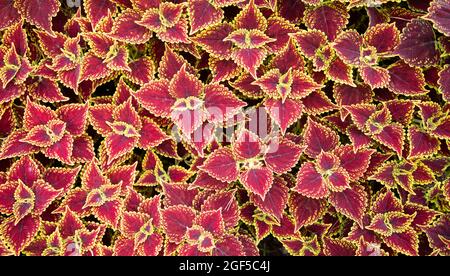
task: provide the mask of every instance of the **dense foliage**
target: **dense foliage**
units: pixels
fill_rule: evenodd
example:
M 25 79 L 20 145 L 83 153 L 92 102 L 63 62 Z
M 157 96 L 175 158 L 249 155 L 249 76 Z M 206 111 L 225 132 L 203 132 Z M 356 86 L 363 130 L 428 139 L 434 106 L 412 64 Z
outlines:
M 450 0 L 111 0 L 0 0 L 0 255 L 372 255 L 450 255 L 450 250 L 450 6 Z

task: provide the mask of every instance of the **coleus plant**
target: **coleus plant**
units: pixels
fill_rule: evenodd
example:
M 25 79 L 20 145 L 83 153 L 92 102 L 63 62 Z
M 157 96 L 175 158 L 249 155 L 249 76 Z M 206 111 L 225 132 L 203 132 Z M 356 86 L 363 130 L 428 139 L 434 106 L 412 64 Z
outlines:
M 0 234 L 0 255 L 126 256 L 197 255 L 202 256 L 309 255 L 391 256 L 396 255 L 450 255 L 450 40 L 450 1 L 330 0 L 191 0 L 183 1 L 161 0 L 84 0 L 79 8 L 71 1 L 0 0 Z

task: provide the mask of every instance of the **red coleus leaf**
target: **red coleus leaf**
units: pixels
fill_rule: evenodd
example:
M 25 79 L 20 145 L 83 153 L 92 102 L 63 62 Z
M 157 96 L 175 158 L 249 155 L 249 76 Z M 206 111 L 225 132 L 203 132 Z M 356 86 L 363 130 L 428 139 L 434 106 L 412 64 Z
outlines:
M 262 143 L 257 135 L 247 130 L 242 130 L 237 136 L 233 145 L 233 149 L 236 156 L 240 159 L 250 159 L 257 156 L 261 154 L 262 150 Z
M 15 2 L 14 6 L 25 19 L 32 24 L 42 29 L 51 34 L 53 33 L 52 28 L 52 17 L 56 16 L 57 13 L 60 7 L 60 3 L 58 1 L 54 0 L 37 1 L 33 0 L 19 0 Z
M 233 45 L 231 41 L 226 41 L 225 38 L 227 38 L 233 30 L 233 26 L 227 22 L 215 25 L 199 33 L 191 39 L 195 42 L 210 54 L 219 58 L 229 58 L 231 55 L 232 45 Z
M 280 221 L 288 200 L 288 188 L 285 181 L 281 178 L 276 177 L 273 181 L 273 185 L 272 186 L 263 199 L 255 195 L 251 195 L 252 202 L 260 209 L 268 214 L 273 216 L 279 221 Z
M 250 168 L 240 174 L 240 180 L 244 187 L 251 192 L 259 196 L 264 200 L 266 195 L 269 191 L 272 186 L 274 179 L 272 171 L 267 168 L 263 167 Z
M 326 197 L 330 194 L 327 186 L 322 176 L 316 169 L 314 163 L 308 162 L 303 164 L 298 173 L 297 178 L 297 184 L 294 190 L 299 193 L 308 197 L 317 199 Z
M 172 97 L 169 93 L 169 82 L 164 79 L 160 79 L 162 80 L 153 81 L 149 83 L 144 86 L 134 94 L 134 96 L 142 106 L 148 110 L 153 114 L 158 116 L 169 117 L 171 112 L 171 109 L 174 104 L 176 99 Z
M 115 20 L 112 30 L 108 35 L 114 39 L 130 43 L 137 44 L 144 43 L 148 41 L 151 36 L 151 32 L 146 28 L 142 26 L 137 24 L 137 21 L 141 20 L 141 15 L 137 12 L 131 9 L 127 9 L 120 14 Z
M 441 91 L 445 100 L 450 100 L 450 84 L 449 80 L 450 76 L 450 66 L 446 66 L 444 69 L 439 72 L 439 79 L 438 83 Z
M 392 65 L 389 69 L 390 81 L 388 88 L 392 91 L 397 94 L 412 95 L 422 94 L 427 92 L 424 87 L 425 85 L 425 80 L 422 72 L 420 69 L 413 67 L 401 62 Z
M 304 131 L 305 143 L 306 147 L 305 151 L 307 155 L 311 157 L 315 157 L 323 151 L 328 152 L 326 151 L 331 151 L 337 146 L 339 142 L 339 138 L 337 134 L 331 129 L 309 118 L 308 119 L 307 124 Z
M 243 256 L 244 254 L 244 249 L 242 245 L 242 244 L 237 237 L 232 236 L 228 236 L 216 243 L 213 252 L 212 251 L 213 256 Z
M 439 59 L 439 52 L 437 47 L 435 35 L 431 24 L 426 21 L 418 19 L 414 19 L 409 23 L 407 25 L 403 30 L 400 43 L 394 51 L 407 63 L 414 66 L 434 65 Z
M 424 231 L 429 239 L 431 247 L 436 250 L 443 253 L 448 253 L 448 243 L 450 230 L 449 223 L 449 219 L 450 219 L 448 215 L 443 215 L 434 223 L 430 226 L 424 227 Z
M 356 252 L 356 248 L 354 244 L 352 242 L 343 240 L 332 239 L 326 238 L 324 241 L 324 251 L 325 255 L 330 256 L 355 256 Z
M 403 126 L 399 124 L 393 124 L 387 126 L 382 129 L 380 133 L 373 135 L 373 138 L 382 144 L 392 149 L 400 156 L 402 155 L 403 146 L 404 142 L 404 138 L 405 138 Z
M 208 114 L 208 121 L 214 123 L 221 123 L 229 119 L 238 113 L 242 107 L 246 106 L 245 102 L 239 99 L 227 88 L 221 85 L 217 84 L 210 84 L 205 87 L 204 92 L 205 95 L 204 100 L 204 105 Z
M 234 49 L 232 53 L 231 57 L 236 64 L 243 68 L 255 78 L 257 77 L 257 70 L 263 62 L 267 55 L 267 51 L 263 48 L 244 48 L 242 49 Z
M 21 220 L 17 223 L 14 222 L 14 217 L 10 217 L 2 222 L 0 226 L 0 231 L 6 243 L 10 245 L 14 251 L 17 256 L 26 247 L 31 243 L 38 232 L 41 221 L 41 218 L 38 216 L 28 215 Z
M 426 132 L 417 127 L 413 126 L 408 130 L 409 146 L 410 151 L 409 154 L 409 158 L 414 158 L 431 155 L 435 153 L 439 150 L 440 143 L 438 139 L 430 135 Z
M 356 65 L 360 65 L 361 49 L 363 43 L 363 39 L 358 32 L 353 30 L 349 30 L 351 31 L 342 32 L 336 39 L 333 44 L 333 48 L 334 48 L 341 59 L 350 64 Z
M 228 148 L 220 148 L 212 153 L 206 160 L 200 169 L 206 172 L 213 177 L 217 179 L 222 181 L 231 182 L 237 180 L 238 176 L 239 176 L 238 165 L 232 150 Z
M 3 18 L 2 23 L 0 23 L 0 29 L 2 29 L 6 28 L 19 21 L 21 17 L 19 13 L 15 7 L 14 6 L 14 2 L 11 0 L 2 0 L 0 3 L 1 9 L 0 7 L 1 13 L 1 18 Z
M 268 152 L 265 153 L 264 160 L 268 168 L 270 168 L 274 172 L 280 174 L 285 173 L 295 166 L 301 155 L 305 147 L 299 146 L 287 139 L 283 139 L 278 143 L 274 143 L 270 144 L 268 148 Z
M 108 16 L 108 14 L 114 14 L 116 10 L 116 5 L 114 1 L 106 0 L 87 0 L 83 2 L 84 8 L 88 18 L 91 23 L 93 28 L 95 29 L 100 21 L 104 18 Z
M 312 29 L 316 29 L 324 32 L 327 36 L 329 41 L 333 41 L 340 32 L 345 26 L 348 22 L 348 14 L 346 8 L 343 4 L 335 2 L 337 3 L 325 4 L 316 7 L 312 7 L 306 10 L 304 20 L 307 27 Z
M 364 40 L 366 44 L 372 46 L 376 48 L 377 53 L 383 54 L 390 53 L 396 48 L 400 42 L 400 33 L 395 24 L 391 23 L 392 24 L 382 23 L 381 24 L 377 24 L 369 28 L 364 35 Z
M 376 66 L 371 67 L 367 66 L 363 66 L 360 70 L 360 72 L 361 76 L 365 83 L 369 85 L 372 88 L 383 88 L 387 86 L 388 86 L 390 79 L 390 75 L 388 70 L 384 68 Z M 396 78 L 395 75 L 394 78 Z
M 180 243 L 184 237 L 186 233 L 187 229 L 191 227 L 196 216 L 195 212 L 191 208 L 184 206 L 172 206 L 162 211 L 162 216 L 163 226 L 167 234 L 169 239 L 173 242 Z
M 280 128 L 283 133 L 286 133 L 287 129 L 293 124 L 301 117 L 303 108 L 301 101 L 294 99 L 286 99 L 283 103 L 283 100 L 279 99 L 272 99 L 270 98 L 265 101 L 264 105 L 267 112 Z
M 362 227 L 364 213 L 367 207 L 367 194 L 364 190 L 364 188 L 358 185 L 354 185 L 349 189 L 347 189 L 341 192 L 336 192 L 331 194 L 330 198 L 330 202 L 338 211 L 351 219 L 355 221 Z
M 296 193 L 292 193 L 289 198 L 288 206 L 291 213 L 294 219 L 295 223 L 295 233 L 304 226 L 312 224 L 318 220 L 324 215 L 327 210 L 326 201 L 321 199 L 317 199 L 306 197 L 300 194 Z
M 404 254 L 413 256 L 418 255 L 419 240 L 417 234 L 413 229 L 407 228 L 407 230 L 403 232 L 399 233 L 394 233 L 388 237 L 384 238 L 385 243 L 394 250 Z
M 235 198 L 235 191 L 220 191 L 212 195 L 207 198 L 201 207 L 201 211 L 216 210 L 220 209 L 226 228 L 230 229 L 234 227 L 238 224 L 239 220 L 239 208 L 237 200 Z
M 370 160 L 372 155 L 375 151 L 371 149 L 367 149 L 357 150 L 354 149 L 350 146 L 344 146 L 336 149 L 334 153 L 340 160 L 340 166 L 346 170 L 351 180 L 355 181 L 362 177 L 367 170 L 369 166 Z
M 263 31 L 265 31 L 267 27 L 267 21 L 262 13 L 255 3 L 255 0 L 250 0 L 249 2 L 234 19 L 234 24 L 237 29 L 246 29 L 250 30 L 253 29 L 257 29 Z
M 202 29 L 206 28 L 207 26 L 211 26 L 222 21 L 223 17 L 223 10 L 217 7 L 212 3 L 206 0 L 188 0 L 188 8 L 190 20 L 191 29 L 190 30 L 190 35 L 191 35 Z
M 433 22 L 434 27 L 438 30 L 446 35 L 450 35 L 450 29 L 448 25 L 449 21 L 448 20 L 449 11 L 448 11 L 450 4 L 445 0 L 434 0 L 436 1 L 432 1 L 430 6 L 428 9 L 428 14 L 425 15 L 425 18 Z

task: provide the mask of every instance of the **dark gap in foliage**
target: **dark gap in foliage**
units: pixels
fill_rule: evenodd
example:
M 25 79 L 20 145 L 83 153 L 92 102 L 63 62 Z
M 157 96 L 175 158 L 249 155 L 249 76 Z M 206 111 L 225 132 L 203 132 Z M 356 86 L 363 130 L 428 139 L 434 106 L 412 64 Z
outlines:
M 262 256 L 284 256 L 288 255 L 288 253 L 284 248 L 282 244 L 275 238 L 271 235 L 269 235 L 261 241 L 258 245 L 258 247 L 260 251 Z
M 96 88 L 96 89 L 92 95 L 91 95 L 92 97 L 111 96 L 113 95 L 116 89 L 116 85 L 115 81 L 109 81 L 105 83 Z
M 349 14 L 350 16 L 348 26 L 348 28 L 352 29 L 356 29 L 359 33 L 366 33 L 364 32 L 368 29 L 369 23 L 369 18 L 366 14 L 365 16 L 361 15 L 366 13 L 366 12 L 365 8 L 360 8 L 358 9 L 354 9 L 350 10 Z
M 222 8 L 222 9 L 224 12 L 224 17 L 226 21 L 231 21 L 240 11 L 240 10 L 237 6 L 231 5 L 233 6 L 230 6 Z

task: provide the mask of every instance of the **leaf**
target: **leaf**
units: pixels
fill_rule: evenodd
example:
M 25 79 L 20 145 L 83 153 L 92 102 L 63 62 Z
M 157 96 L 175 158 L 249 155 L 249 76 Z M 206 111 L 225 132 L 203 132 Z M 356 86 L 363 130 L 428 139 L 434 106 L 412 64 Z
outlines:
M 245 29 L 250 30 L 255 29 L 265 31 L 267 27 L 267 21 L 266 19 L 260 10 L 255 4 L 254 0 L 250 0 L 247 4 L 234 19 L 234 24 L 236 29 Z
M 362 227 L 363 223 L 363 217 L 368 204 L 367 199 L 367 194 L 362 186 L 357 185 L 353 185 L 350 189 L 347 189 L 341 192 L 335 192 L 331 194 L 329 199 L 331 204 L 335 207 L 337 211 L 343 214 L 351 219 L 355 221 Z
M 369 166 L 370 161 L 371 157 L 375 150 L 371 149 L 365 149 L 357 150 L 349 146 L 338 147 L 334 152 L 340 160 L 340 166 L 346 170 L 350 177 L 351 181 L 356 181 L 362 177 L 367 170 Z
M 166 183 L 162 184 L 165 197 L 164 200 L 164 206 L 168 207 L 169 206 L 183 205 L 184 206 L 192 207 L 194 200 L 198 193 L 197 189 L 189 189 L 188 185 L 182 184 L 171 184 Z
M 207 211 L 200 213 L 195 219 L 194 223 L 215 236 L 216 237 L 222 237 L 225 233 L 225 228 L 223 219 L 220 208 L 219 210 Z
M 112 200 L 106 202 L 100 206 L 96 207 L 94 207 L 93 214 L 102 222 L 114 229 L 116 229 L 118 225 L 120 217 L 122 212 L 123 204 L 121 200 L 115 199 L 117 200 Z
M 240 159 L 250 159 L 256 157 L 262 153 L 262 143 L 257 135 L 247 130 L 242 130 L 235 136 L 237 136 L 233 144 L 233 150 L 235 155 Z
M 201 207 L 201 211 L 216 210 L 221 209 L 221 213 L 225 224 L 226 229 L 231 229 L 237 225 L 239 221 L 240 217 L 239 212 L 240 212 L 239 208 L 238 203 L 235 197 L 235 191 L 220 191 L 212 195 L 207 198 Z
M 306 197 L 300 194 L 296 193 L 291 193 L 290 195 L 288 204 L 290 212 L 294 218 L 295 224 L 295 232 L 305 226 L 313 224 L 323 216 L 327 210 L 327 205 L 325 200 L 321 199 L 317 199 Z
M 317 170 L 312 162 L 307 162 L 302 165 L 297 175 L 296 185 L 293 189 L 297 192 L 309 198 L 318 199 L 324 198 L 329 195 L 329 191 L 327 186 L 321 174 Z
M 149 82 L 153 79 L 154 69 L 153 61 L 149 58 L 149 57 L 145 56 L 138 59 L 129 62 L 128 65 L 130 69 L 130 70 L 124 72 L 124 75 L 131 81 L 142 86 Z
M 131 9 L 128 9 L 124 11 L 115 19 L 112 31 L 108 34 L 111 38 L 128 43 L 135 44 L 139 44 L 147 42 L 151 36 L 151 32 L 146 28 L 135 23 L 141 19 L 141 17 L 139 13 Z
M 446 35 L 446 36 L 450 36 L 450 19 L 449 21 L 450 15 L 450 3 L 446 0 L 436 0 L 431 2 L 430 6 L 428 9 L 428 13 L 423 17 L 428 20 L 432 21 L 435 28 Z
M 237 237 L 232 236 L 228 236 L 216 243 L 216 245 L 212 253 L 213 256 L 243 256 L 244 254 L 244 249 L 242 245 L 242 244 Z
M 212 177 L 207 173 L 200 171 L 197 175 L 196 179 L 190 184 L 189 188 L 198 188 L 216 190 L 224 190 L 227 186 L 228 188 L 228 183 L 218 180 Z
M 184 206 L 171 206 L 162 211 L 162 218 L 163 226 L 166 232 L 169 239 L 173 242 L 180 243 L 184 237 L 187 230 L 189 228 L 193 225 L 194 218 L 196 217 L 195 212 L 191 208 Z
M 303 106 L 299 100 L 287 99 L 283 102 L 282 100 L 272 99 L 269 98 L 265 101 L 264 105 L 268 114 L 270 115 L 271 119 L 273 119 L 281 129 L 282 133 L 286 133 L 286 130 L 300 118 L 302 114 Z
M 231 149 L 227 148 L 220 148 L 213 152 L 206 160 L 203 165 L 198 168 L 206 172 L 211 176 L 219 180 L 227 182 L 231 182 L 237 180 L 238 176 L 238 167 L 237 162 L 235 158 Z
M 39 164 L 34 159 L 29 156 L 24 156 L 10 166 L 8 180 L 11 181 L 15 181 L 19 180 L 25 184 L 29 187 L 32 187 L 33 183 L 39 179 L 41 175 Z
M 145 117 L 141 119 L 142 121 L 142 127 L 140 131 L 139 146 L 140 147 L 146 149 L 150 149 L 160 144 L 169 138 L 153 121 Z
M 331 102 L 331 101 L 325 93 L 319 90 L 318 90 L 309 94 L 309 95 L 302 99 L 302 103 L 304 106 L 304 112 L 310 115 L 314 115 L 321 114 L 326 112 L 331 111 L 337 107 Z
M 41 217 L 29 215 L 20 220 L 16 225 L 14 222 L 14 217 L 10 217 L 6 219 L 1 223 L 0 228 L 0 232 L 6 243 L 10 245 L 17 256 L 26 247 L 31 243 L 38 232 L 41 221 Z
M 352 242 L 344 240 L 333 239 L 329 238 L 325 238 L 324 241 L 324 254 L 327 256 L 355 256 L 356 254 L 356 248 L 354 244 Z
M 211 55 L 221 59 L 230 57 L 232 48 L 233 45 L 231 41 L 224 41 L 225 38 L 229 36 L 233 29 L 232 25 L 226 22 L 209 27 L 205 30 L 198 33 L 195 37 L 191 38 L 195 43 L 201 47 Z
M 9 135 L 3 142 L 0 149 L 0 159 L 4 159 L 8 158 L 21 156 L 33 153 L 39 151 L 39 147 L 33 145 L 22 141 L 26 137 L 27 133 L 26 131 L 16 130 Z
M 369 85 L 372 89 L 379 88 L 383 88 L 387 86 L 390 82 L 390 72 L 385 68 L 380 67 L 376 66 L 371 67 L 367 66 L 364 66 L 360 68 L 360 74 L 365 83 Z M 394 78 L 396 78 L 395 75 Z
M 285 19 L 281 17 L 272 17 L 268 19 L 268 27 L 265 32 L 269 37 L 273 38 L 274 41 L 267 43 L 267 47 L 269 47 L 272 52 L 279 52 L 286 47 L 290 40 L 290 34 L 296 33 L 298 30 L 295 25 Z
M 133 95 L 142 106 L 148 110 L 153 114 L 159 116 L 168 117 L 171 112 L 171 108 L 175 102 L 175 98 L 172 97 L 169 93 L 168 86 L 169 88 L 169 83 L 166 79 L 161 79 L 145 84 L 140 90 L 136 91 Z
M 87 0 L 83 2 L 84 8 L 85 12 L 86 10 L 87 17 L 92 24 L 93 28 L 95 29 L 100 21 L 104 18 L 108 16 L 108 14 L 114 14 L 116 10 L 116 6 L 114 2 L 115 1 L 105 0 Z
M 369 28 L 364 35 L 364 40 L 366 44 L 375 47 L 377 52 L 381 54 L 386 53 L 390 53 L 397 47 L 400 42 L 400 33 L 395 24 L 381 23 L 382 24 L 377 24 Z
M 88 105 L 84 104 L 67 104 L 57 109 L 58 118 L 65 122 L 66 126 L 66 130 L 71 134 L 75 136 L 79 136 L 84 132 L 86 125 L 86 121 L 88 113 Z
M 223 18 L 223 14 L 224 14 L 223 10 L 217 7 L 210 2 L 206 0 L 188 0 L 188 8 L 191 28 L 190 31 L 190 35 L 194 34 L 194 33 L 207 27 L 207 26 L 211 26 L 221 22 Z
M 50 34 L 53 34 L 52 27 L 52 19 L 57 13 L 60 7 L 60 3 L 55 0 L 16 0 L 14 6 L 25 19 L 32 24 L 44 30 Z
M 306 31 L 302 30 L 300 32 L 290 35 L 296 42 L 301 51 L 306 57 L 311 59 L 316 56 L 316 51 L 321 48 L 327 46 L 327 38 L 325 33 L 321 31 L 317 30 L 310 30 Z
M 439 79 L 438 81 L 439 87 L 444 99 L 447 101 L 450 101 L 450 66 L 445 66 L 439 73 Z
M 396 47 L 395 52 L 397 54 L 407 63 L 413 66 L 429 66 L 435 64 L 439 61 L 440 54 L 437 47 L 436 38 L 431 24 L 424 20 L 418 19 L 414 19 L 406 25 L 401 36 L 400 44 Z
M 36 182 L 35 183 L 32 188 L 34 195 L 35 199 L 34 208 L 34 213 L 38 215 L 43 213 L 50 205 L 60 194 L 62 190 L 57 190 L 55 189 L 50 185 L 44 181 L 41 180 Z
M 35 196 L 32 190 L 27 186 L 23 184 L 20 180 L 14 193 L 14 197 L 15 201 L 13 205 L 13 214 L 15 218 L 15 225 L 22 220 L 22 219 L 33 211 L 35 203 Z
M 383 129 L 380 133 L 373 135 L 373 138 L 382 144 L 395 151 L 400 158 L 402 155 L 404 140 L 405 138 L 403 126 L 399 124 L 394 123 L 383 128 Z
M 449 225 L 450 219 L 449 215 L 443 215 L 435 222 L 431 225 L 424 227 L 424 231 L 426 234 L 432 248 L 444 253 L 448 251 L 448 244 L 445 243 L 445 239 L 446 241 L 450 235 L 450 229 Z
M 12 0 L 3 0 L 1 1 L 0 2 L 0 18 L 2 18 L 2 22 L 0 24 L 0 29 L 4 29 L 7 28 L 20 20 L 21 17 L 19 13 L 14 6 L 14 1 Z
M 272 186 L 274 179 L 272 171 L 264 167 L 259 168 L 251 168 L 241 173 L 240 178 L 239 178 L 244 187 L 249 191 L 259 196 L 264 200 L 266 195 L 269 191 Z
M 204 105 L 208 114 L 208 121 L 214 123 L 222 123 L 238 113 L 241 109 L 247 105 L 244 101 L 241 100 L 232 93 L 229 89 L 222 85 L 213 83 L 206 86 L 204 90 L 205 97 L 204 98 Z
M 261 197 L 252 194 L 250 197 L 253 203 L 260 209 L 264 212 L 270 215 L 275 217 L 279 221 L 281 221 L 282 215 L 287 203 L 288 199 L 288 193 L 289 191 L 286 182 L 281 178 L 275 177 L 273 181 L 273 185 L 262 200 Z
M 394 233 L 388 237 L 384 238 L 385 243 L 390 247 L 395 250 L 406 255 L 413 256 L 418 255 L 419 240 L 416 232 L 409 228 L 405 232 L 399 233 Z
M 231 57 L 240 67 L 244 68 L 247 72 L 251 74 L 252 77 L 257 78 L 257 70 L 261 64 L 262 64 L 268 53 L 264 48 L 245 48 L 243 49 L 234 49 L 232 53 Z
M 361 52 L 361 48 L 363 44 L 363 39 L 357 31 L 353 30 L 349 30 L 341 33 L 332 44 L 338 56 L 345 62 L 349 64 L 355 65 L 359 65 L 360 63 Z
M 309 117 L 303 134 L 305 138 L 305 143 L 306 147 L 305 151 L 307 155 L 311 157 L 315 157 L 323 151 L 332 151 L 337 146 L 339 142 L 339 138 L 337 134 L 331 129 L 321 124 L 316 122 Z
M 333 41 L 342 30 L 346 26 L 348 22 L 349 15 L 347 12 L 345 5 L 337 2 L 334 2 L 330 4 L 323 4 L 316 7 L 311 7 L 305 11 L 304 20 L 306 26 L 311 29 L 316 29 L 324 32 L 328 38 L 329 41 Z
M 77 178 L 79 172 L 82 166 L 80 166 L 73 168 L 48 168 L 43 175 L 42 178 L 45 182 L 49 184 L 56 190 L 62 190 L 60 195 L 65 194 L 72 186 L 75 182 Z
M 425 79 L 422 71 L 418 68 L 410 66 L 402 62 L 398 62 L 388 68 L 390 80 L 388 87 L 391 91 L 397 94 L 409 95 L 413 95 L 424 94 L 428 92 L 425 88 Z
M 183 66 L 180 71 L 174 75 L 170 83 L 169 89 L 169 93 L 175 98 L 199 97 L 203 89 L 203 85 L 201 81 L 197 79 L 197 77 L 187 71 L 186 66 Z
M 71 160 L 73 148 L 73 138 L 70 134 L 66 133 L 61 139 L 52 145 L 48 147 L 43 150 L 44 155 L 48 157 L 49 158 L 53 158 L 58 160 L 64 163 L 69 165 L 73 164 L 73 161 Z
M 278 142 L 274 142 L 270 144 L 264 156 L 264 160 L 268 168 L 270 168 L 274 173 L 282 174 L 288 172 L 291 168 L 295 166 L 299 159 L 304 149 L 304 147 L 297 145 L 289 140 L 283 139 Z
M 439 149 L 440 143 L 438 139 L 430 135 L 426 132 L 422 130 L 415 126 L 411 126 L 408 131 L 409 149 L 410 149 L 409 153 L 408 158 L 414 158 L 432 155 L 432 154 L 436 153 Z
M 105 78 L 109 76 L 111 72 L 106 64 L 103 59 L 98 57 L 91 53 L 87 53 L 83 58 L 81 66 L 81 72 L 80 81 L 91 80 L 95 80 Z

